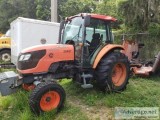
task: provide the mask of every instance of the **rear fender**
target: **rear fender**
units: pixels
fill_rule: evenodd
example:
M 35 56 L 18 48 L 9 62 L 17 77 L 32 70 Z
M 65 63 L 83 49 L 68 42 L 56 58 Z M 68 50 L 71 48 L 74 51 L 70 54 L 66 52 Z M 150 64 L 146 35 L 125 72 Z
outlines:
M 92 68 L 94 68 L 95 69 L 102 58 L 102 57 L 112 51 L 117 50 L 124 50 L 124 47 L 121 45 L 116 45 L 110 44 L 105 46 L 99 51 L 99 52 L 95 58 L 93 62 L 94 63 L 90 63 L 92 64 Z

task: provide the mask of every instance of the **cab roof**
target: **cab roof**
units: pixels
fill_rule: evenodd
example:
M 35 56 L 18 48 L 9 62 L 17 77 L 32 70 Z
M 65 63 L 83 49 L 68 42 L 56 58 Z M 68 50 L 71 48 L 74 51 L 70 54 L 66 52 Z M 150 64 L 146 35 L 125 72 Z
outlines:
M 69 17 L 69 19 L 71 19 L 75 17 L 81 16 L 85 16 L 89 15 L 92 17 L 90 18 L 100 19 L 101 20 L 114 22 L 118 20 L 117 19 L 113 17 L 105 15 L 98 14 L 88 13 L 80 13 L 80 14 Z
M 102 20 L 115 22 L 117 19 L 113 17 L 104 15 L 96 14 L 90 14 L 91 18 L 101 19 Z

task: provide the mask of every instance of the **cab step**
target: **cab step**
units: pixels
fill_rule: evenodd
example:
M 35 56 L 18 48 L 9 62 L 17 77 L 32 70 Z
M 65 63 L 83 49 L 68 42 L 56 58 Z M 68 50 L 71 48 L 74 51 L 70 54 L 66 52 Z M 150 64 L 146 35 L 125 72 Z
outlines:
M 93 85 L 91 84 L 85 84 L 81 85 L 82 88 L 86 89 L 90 88 L 93 88 Z
M 89 74 L 84 74 L 84 72 L 81 76 L 83 79 L 83 85 L 80 86 L 85 89 L 92 88 L 93 88 L 93 85 L 91 84 L 87 84 L 87 82 L 86 81 L 91 79 L 85 79 L 88 78 L 93 78 L 93 75 Z

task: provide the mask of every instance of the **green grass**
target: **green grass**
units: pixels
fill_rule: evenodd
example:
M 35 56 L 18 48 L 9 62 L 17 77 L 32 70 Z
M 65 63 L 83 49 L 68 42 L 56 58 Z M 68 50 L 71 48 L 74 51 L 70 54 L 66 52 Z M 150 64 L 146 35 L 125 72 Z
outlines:
M 88 119 L 86 115 L 83 113 L 82 112 L 79 107 L 69 105 L 66 101 L 65 107 L 61 112 L 57 114 L 58 113 L 54 111 L 49 113 L 46 113 L 38 117 L 39 116 L 36 116 L 32 113 L 31 112 L 28 105 L 28 100 L 29 92 L 23 91 L 24 90 L 19 90 L 18 93 L 5 97 L 0 97 L 0 119 L 3 120 L 38 120 L 47 120 L 56 119 L 60 120 L 66 118 L 68 120 L 86 120 Z
M 13 71 L 17 72 L 14 68 L 8 69 L 1 69 L 0 67 L 0 72 Z
M 79 85 L 74 84 L 70 81 L 65 80 L 65 81 L 62 82 L 62 84 L 66 90 L 68 95 L 74 96 L 81 100 L 82 101 L 87 105 L 92 106 L 98 106 L 115 107 L 119 106 L 120 107 L 152 107 L 156 106 L 160 107 L 160 100 L 157 98 L 160 98 L 160 78 L 158 77 L 146 78 L 142 78 L 134 77 L 129 80 L 129 83 L 126 90 L 120 93 L 105 94 L 95 89 L 85 90 L 78 86 Z
M 101 109 L 103 109 L 102 111 L 108 110 L 111 111 L 111 115 L 113 116 L 115 107 L 160 107 L 160 77 L 141 78 L 137 77 L 132 77 L 129 81 L 129 83 L 126 90 L 125 91 L 121 93 L 117 93 L 105 94 L 98 90 L 94 88 L 92 89 L 86 89 L 88 90 L 81 88 L 79 84 L 74 83 L 70 80 L 65 79 L 61 81 L 60 82 L 60 83 L 64 88 L 66 92 L 67 96 L 67 98 L 64 109 L 59 113 L 58 114 L 54 111 L 49 113 L 46 113 L 40 116 L 39 117 L 34 115 L 30 110 L 28 104 L 28 97 L 30 93 L 25 91 L 21 89 L 15 94 L 5 97 L 0 96 L 0 119 L 3 120 L 54 120 L 52 119 L 61 120 L 84 120 L 93 119 L 91 118 L 96 114 L 94 113 L 90 112 L 89 116 L 85 109 L 88 108 L 92 108 L 96 110 L 100 109 L 100 111 L 96 113 L 97 114 L 101 114 Z M 100 118 L 96 118 L 94 119 L 98 119 Z

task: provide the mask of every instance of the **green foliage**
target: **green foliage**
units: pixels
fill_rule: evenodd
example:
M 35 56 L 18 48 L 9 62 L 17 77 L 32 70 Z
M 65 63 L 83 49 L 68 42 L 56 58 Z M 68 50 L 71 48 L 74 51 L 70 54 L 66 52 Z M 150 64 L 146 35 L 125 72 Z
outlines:
M 60 7 L 59 12 L 60 15 L 64 17 L 63 18 L 74 15 L 80 13 L 90 13 L 94 11 L 92 10 L 94 10 L 96 6 L 94 2 L 91 0 L 75 0 L 77 1 L 73 0 L 68 0 L 67 2 L 63 2 L 59 7 Z
M 124 17 L 124 23 L 128 26 L 134 29 L 135 30 L 143 30 L 147 28 L 147 26 L 148 22 L 146 18 L 147 18 L 147 14 L 145 13 L 147 8 L 147 4 L 144 4 L 142 1 L 138 0 L 126 0 L 128 1 L 124 1 L 119 4 L 119 14 L 123 15 Z
M 150 1 L 142 0 L 123 0 L 119 5 L 119 12 L 118 14 L 123 16 L 125 25 L 129 27 L 134 31 L 138 32 L 147 31 L 150 26 L 150 22 L 152 25 L 152 22 L 159 24 L 160 22 L 159 12 L 160 12 L 159 6 L 160 2 L 159 0 L 148 0 Z
M 148 27 L 148 32 L 149 30 L 150 35 L 156 36 L 160 36 L 160 25 L 157 23 L 152 23 L 154 22 L 150 23 Z
M 6 0 L 0 0 L 0 31 L 5 33 L 10 27 L 10 23 L 18 17 L 24 17 L 36 19 L 46 20 L 50 20 L 50 7 L 51 5 L 50 0 Z
M 11 104 L 12 100 L 13 102 L 13 98 L 10 96 L 6 97 L 2 98 L 4 99 L 0 99 L 0 108 L 5 109 L 9 109 L 7 108 L 11 106 Z
M 36 18 L 35 11 L 35 2 L 32 0 L 6 0 L 8 1 L 4 0 L 1 0 L 0 3 L 0 31 L 4 32 L 8 30 L 10 27 L 10 23 L 15 19 L 20 16 L 23 17 Z
M 27 14 L 26 18 L 27 17 L 32 18 L 37 18 L 36 13 L 36 9 L 35 9 L 37 5 L 35 0 L 24 0 L 25 2 L 25 4 L 26 8 L 23 8 L 24 10 Z
M 50 8 L 51 4 L 51 0 L 36 0 L 37 7 L 36 8 L 36 13 L 37 19 L 46 20 L 50 20 L 51 19 L 50 15 L 51 17 L 51 12 Z
M 95 12 L 100 14 L 109 15 L 115 17 L 117 17 L 117 8 L 116 10 L 117 5 L 117 1 L 109 0 L 104 0 L 104 1 L 97 4 L 97 8 L 96 6 Z

